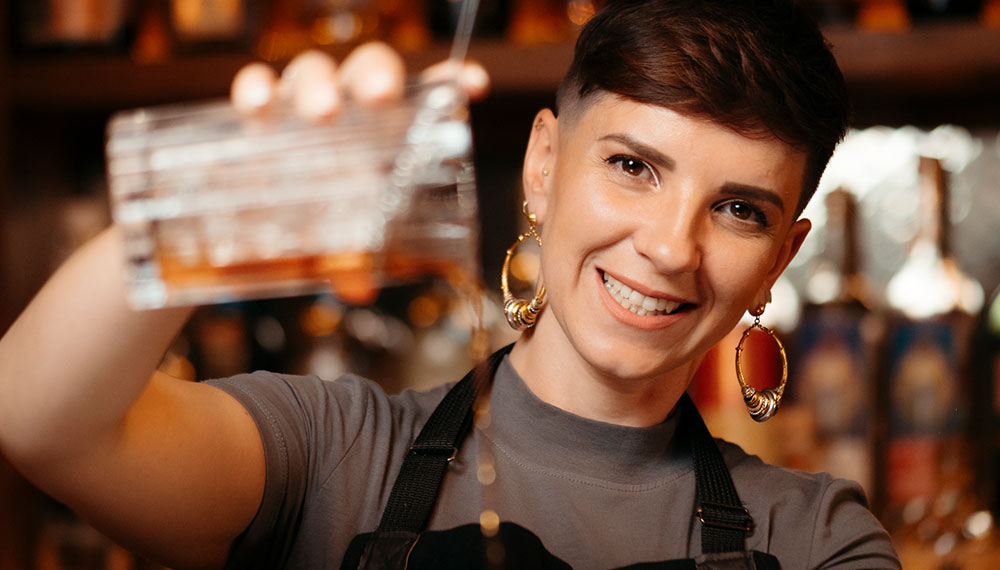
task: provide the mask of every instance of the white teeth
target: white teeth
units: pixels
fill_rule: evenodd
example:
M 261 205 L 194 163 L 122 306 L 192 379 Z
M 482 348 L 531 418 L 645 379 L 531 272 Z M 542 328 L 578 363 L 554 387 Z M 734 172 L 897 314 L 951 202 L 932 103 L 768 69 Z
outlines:
M 682 303 L 672 302 L 661 298 L 649 297 L 633 290 L 613 277 L 605 273 L 604 282 L 606 287 L 616 301 L 624 308 L 641 316 L 670 313 L 678 309 Z

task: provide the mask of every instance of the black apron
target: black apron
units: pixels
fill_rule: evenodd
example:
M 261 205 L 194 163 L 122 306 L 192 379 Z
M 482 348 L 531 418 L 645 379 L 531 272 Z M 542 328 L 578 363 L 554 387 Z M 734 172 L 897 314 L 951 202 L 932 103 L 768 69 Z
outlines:
M 442 570 L 463 570 L 494 567 L 487 563 L 487 541 L 498 541 L 504 552 L 501 568 L 524 570 L 570 570 L 570 565 L 547 551 L 538 536 L 514 523 L 502 522 L 496 538 L 484 539 L 479 523 L 442 531 L 425 531 L 449 463 L 454 458 L 472 423 L 474 402 L 479 392 L 489 385 L 502 359 L 510 350 L 509 346 L 494 354 L 451 389 L 433 412 L 415 440 L 400 469 L 378 527 L 375 531 L 355 536 L 345 554 L 341 570 L 427 569 Z M 686 443 L 694 464 L 696 487 L 696 512 L 692 514 L 701 522 L 702 562 L 688 559 L 633 564 L 617 570 L 781 570 L 777 559 L 770 554 L 745 550 L 745 537 L 752 529 L 752 519 L 740 500 L 720 453 L 690 398 L 685 394 L 679 402 L 681 417 L 677 433 L 679 442 Z

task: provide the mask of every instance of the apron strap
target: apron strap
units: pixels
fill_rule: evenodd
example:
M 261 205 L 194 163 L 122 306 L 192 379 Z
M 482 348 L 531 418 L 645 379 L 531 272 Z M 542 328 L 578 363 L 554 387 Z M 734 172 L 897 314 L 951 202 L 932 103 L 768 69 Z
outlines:
M 472 423 L 475 399 L 483 387 L 490 381 L 503 358 L 512 348 L 512 344 L 494 353 L 488 360 L 479 364 L 446 394 L 443 400 L 434 410 L 412 445 L 403 462 L 375 534 L 405 531 L 418 534 L 425 528 L 435 505 L 438 493 L 449 464 L 455 457 Z
M 745 536 L 752 531 L 753 522 L 748 510 L 743 506 L 718 447 L 689 396 L 685 393 L 680 400 L 682 419 L 689 433 L 696 480 L 696 515 L 702 524 L 701 531 L 702 553 L 740 552 L 745 550 Z
M 403 462 L 379 524 L 368 546 L 379 542 L 378 538 L 405 535 L 414 538 L 425 528 L 432 512 L 449 463 L 453 460 L 472 423 L 474 403 L 477 396 L 492 379 L 501 361 L 510 351 L 513 344 L 501 349 L 471 371 L 445 395 L 417 436 Z M 749 512 L 742 504 L 718 447 L 689 396 L 685 393 L 679 401 L 682 428 L 689 436 L 696 480 L 696 515 L 702 524 L 701 533 L 702 553 L 745 552 L 745 536 L 752 531 L 753 522 Z

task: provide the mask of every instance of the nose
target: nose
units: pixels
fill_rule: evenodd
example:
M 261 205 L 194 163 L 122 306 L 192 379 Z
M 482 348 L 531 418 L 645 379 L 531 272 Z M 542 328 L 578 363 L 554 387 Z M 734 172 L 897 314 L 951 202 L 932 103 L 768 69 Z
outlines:
M 692 208 L 683 204 L 674 204 L 669 208 L 648 209 L 633 236 L 633 246 L 638 253 L 649 260 L 659 272 L 666 274 L 692 272 L 699 268 L 702 260 L 702 252 L 699 236 L 699 220 Z

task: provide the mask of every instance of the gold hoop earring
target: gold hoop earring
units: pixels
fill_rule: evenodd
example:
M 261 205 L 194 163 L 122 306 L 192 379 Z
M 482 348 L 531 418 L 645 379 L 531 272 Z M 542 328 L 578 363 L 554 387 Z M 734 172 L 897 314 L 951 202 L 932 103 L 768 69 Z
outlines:
M 744 331 L 736 349 L 736 373 L 748 413 L 756 422 L 763 422 L 771 418 L 778 411 L 787 381 L 788 373 L 788 365 L 787 356 L 784 346 L 773 330 L 760 324 L 760 316 L 764 313 L 765 305 L 761 304 L 749 313 L 755 317 L 754 323 Z M 741 359 L 744 342 L 755 328 L 759 329 L 766 334 L 776 343 L 781 359 L 782 370 L 780 384 L 775 388 L 768 388 L 761 390 L 757 390 L 747 384 L 741 365 Z
M 508 283 L 508 275 L 511 259 L 518 246 L 529 237 L 533 237 L 541 248 L 542 241 L 537 232 L 536 226 L 537 220 L 535 215 L 527 211 L 527 200 L 522 204 L 522 210 L 528 219 L 529 225 L 528 231 L 518 236 L 516 242 L 506 250 L 506 256 L 502 267 L 501 280 L 501 287 L 504 298 L 504 313 L 508 323 L 514 330 L 523 331 L 535 325 L 538 316 L 545 303 L 545 287 L 540 273 L 534 297 L 530 301 L 514 297 L 510 291 Z

